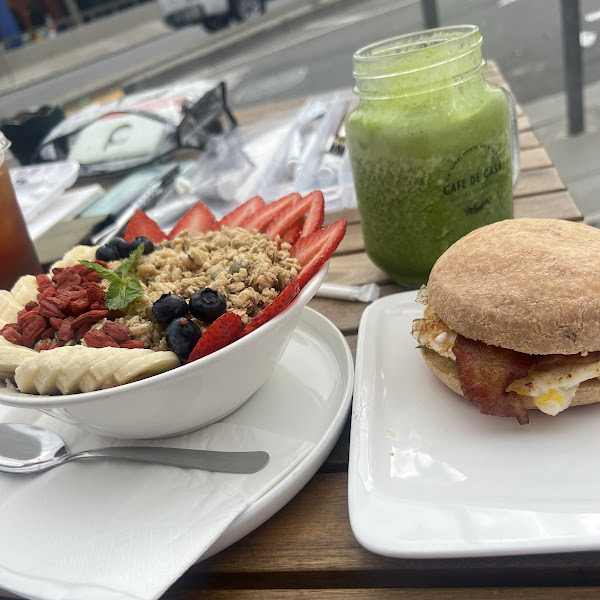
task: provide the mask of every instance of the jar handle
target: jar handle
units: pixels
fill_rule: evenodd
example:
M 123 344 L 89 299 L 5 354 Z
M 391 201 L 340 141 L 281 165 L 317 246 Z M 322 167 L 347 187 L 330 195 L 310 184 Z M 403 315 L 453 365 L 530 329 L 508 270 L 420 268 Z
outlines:
M 507 99 L 508 108 L 511 146 L 512 178 L 512 188 L 515 189 L 520 176 L 520 149 L 517 116 L 515 102 L 512 96 L 508 91 L 501 87 L 501 88 Z

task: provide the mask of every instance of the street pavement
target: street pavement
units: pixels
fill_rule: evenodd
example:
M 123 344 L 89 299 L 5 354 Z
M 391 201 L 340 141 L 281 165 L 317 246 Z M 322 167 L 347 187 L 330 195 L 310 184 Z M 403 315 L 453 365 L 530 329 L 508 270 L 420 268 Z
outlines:
M 545 147 L 559 174 L 577 203 L 587 222 L 600 226 L 600 130 L 600 83 L 593 83 L 584 88 L 585 131 L 573 137 L 568 134 L 566 94 L 561 93 L 545 97 L 522 105 L 535 133 Z M 297 6 L 289 6 L 268 12 L 264 17 L 253 22 L 235 26 L 223 32 L 192 41 L 194 46 L 180 56 L 162 56 L 163 60 L 154 66 L 154 70 L 170 69 L 179 62 L 212 50 L 219 46 L 224 46 L 258 35 L 262 32 L 339 0 L 308 0 Z M 138 27 L 119 34 L 111 39 L 111 51 L 116 52 L 136 46 L 143 47 L 144 42 L 169 35 L 160 18 L 150 22 L 140 23 Z M 30 85 L 41 79 L 50 79 L 54 74 L 64 72 L 64 59 L 58 56 L 46 59 L 38 65 L 33 65 L 21 82 L 22 86 Z M 90 44 L 81 51 L 80 61 L 83 66 L 88 59 L 91 66 L 97 59 L 102 48 Z M 85 90 L 90 94 L 116 84 L 124 78 L 122 73 L 97 83 L 96 90 Z M 148 65 L 138 65 L 137 73 L 148 71 Z M 14 92 L 14 87 L 10 89 L 0 89 L 0 105 L 3 93 Z M 74 101 L 65 89 L 63 101 Z M 132 70 L 130 76 L 136 75 L 136 70 Z

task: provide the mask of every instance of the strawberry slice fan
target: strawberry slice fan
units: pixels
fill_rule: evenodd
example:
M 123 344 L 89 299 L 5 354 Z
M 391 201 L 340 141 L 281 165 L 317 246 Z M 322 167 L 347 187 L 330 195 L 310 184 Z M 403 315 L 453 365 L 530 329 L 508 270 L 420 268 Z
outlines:
M 291 245 L 290 254 L 298 260 L 302 268 L 298 276 L 284 288 L 272 303 L 264 309 L 244 327 L 240 317 L 233 313 L 225 313 L 211 324 L 197 343 L 187 362 L 197 360 L 217 350 L 254 331 L 286 308 L 332 255 L 339 245 L 346 232 L 346 220 L 342 219 L 324 228 L 324 198 L 321 191 L 317 190 L 303 197 L 299 194 L 293 193 L 268 204 L 259 196 L 251 198 L 218 221 L 208 207 L 201 200 L 185 213 L 167 236 L 156 223 L 141 210 L 135 213 L 127 225 L 124 237 L 125 241 L 131 241 L 137 237 L 144 236 L 156 243 L 172 238 L 186 230 L 192 235 L 218 230 L 224 227 L 240 227 L 249 231 L 256 230 L 281 243 L 286 242 Z

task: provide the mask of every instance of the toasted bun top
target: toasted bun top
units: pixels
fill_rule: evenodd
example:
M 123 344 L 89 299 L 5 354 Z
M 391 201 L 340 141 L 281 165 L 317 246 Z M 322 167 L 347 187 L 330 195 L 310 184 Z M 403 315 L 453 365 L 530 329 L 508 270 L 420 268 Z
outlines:
M 586 225 L 552 219 L 516 219 L 498 222 L 475 230 L 452 245 L 438 260 L 432 269 L 428 283 L 428 301 L 439 317 L 456 332 L 468 338 L 530 354 L 573 354 L 600 350 L 600 230 Z

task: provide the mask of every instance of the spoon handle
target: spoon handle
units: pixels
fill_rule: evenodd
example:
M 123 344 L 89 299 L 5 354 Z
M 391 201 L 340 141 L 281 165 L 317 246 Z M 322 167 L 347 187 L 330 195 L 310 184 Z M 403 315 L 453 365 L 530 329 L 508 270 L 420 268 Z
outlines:
M 269 460 L 269 454 L 263 451 L 230 452 L 158 447 L 132 446 L 121 446 L 85 451 L 70 455 L 69 460 L 83 458 L 114 458 L 189 468 L 195 468 L 209 471 L 244 474 L 254 473 L 265 467 Z

